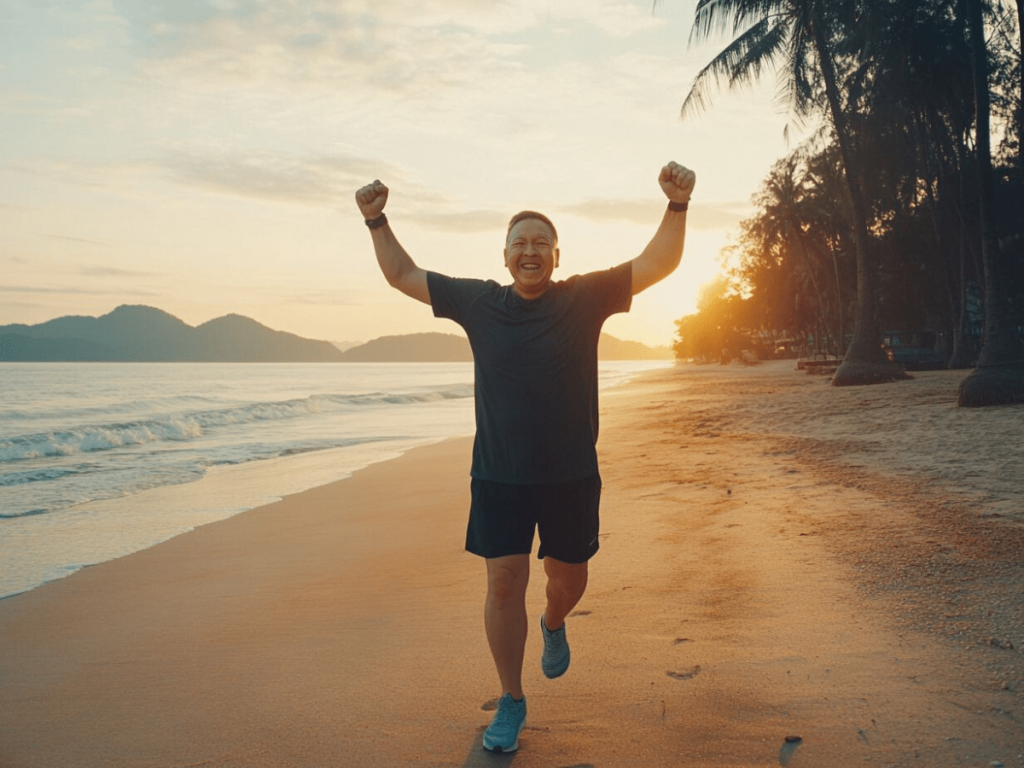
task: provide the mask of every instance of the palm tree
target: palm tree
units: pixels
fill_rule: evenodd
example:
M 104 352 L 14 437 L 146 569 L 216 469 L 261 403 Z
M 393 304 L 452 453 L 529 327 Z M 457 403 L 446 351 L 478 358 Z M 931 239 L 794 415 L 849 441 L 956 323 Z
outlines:
M 1023 52 L 1018 51 L 1019 56 L 1018 67 L 1017 97 L 1018 101 L 1017 108 L 1017 130 L 1018 152 L 1017 163 L 1018 169 L 1022 169 L 1021 150 L 1024 143 L 1024 55 L 1019 55 Z M 1024 0 L 1016 0 L 1018 41 L 1018 48 L 1024 48 L 1024 4 Z
M 840 14 L 854 10 L 850 1 L 802 0 L 698 0 L 690 43 L 705 41 L 715 33 L 730 30 L 735 39 L 698 73 L 681 109 L 684 118 L 709 106 L 712 87 L 724 81 L 731 87 L 748 84 L 758 79 L 765 68 L 781 59 L 784 65 L 778 69 L 782 96 L 799 118 L 811 113 L 822 90 L 841 155 L 852 213 L 852 229 L 857 265 L 857 300 L 853 335 L 843 362 L 831 381 L 836 385 L 879 383 L 906 377 L 902 370 L 887 361 L 882 353 L 881 336 L 876 317 L 873 265 L 871 258 L 867 208 L 847 115 L 840 92 L 835 29 L 841 24 Z M 846 63 L 856 63 L 856 57 L 847 57 Z
M 819 279 L 819 266 L 814 258 L 820 250 L 813 241 L 817 216 L 811 198 L 811 181 L 802 162 L 801 153 L 797 152 L 776 162 L 755 198 L 760 211 L 756 217 L 743 223 L 746 237 L 761 251 L 789 261 L 788 269 L 797 285 L 796 292 L 807 293 L 808 286 L 813 293 L 813 305 L 817 312 L 818 344 L 828 346 L 832 354 L 838 354 L 842 344 L 842 311 L 838 310 L 838 323 L 829 315 L 828 282 Z M 839 306 L 838 294 L 834 303 Z
M 876 24 L 872 30 L 871 67 L 860 70 L 856 90 L 869 94 L 858 111 L 868 116 L 860 129 L 870 143 L 887 145 L 884 158 L 875 158 L 871 166 L 891 172 L 872 174 L 876 181 L 888 175 L 897 182 L 868 192 L 876 206 L 889 207 L 882 215 L 892 221 L 894 233 L 903 232 L 898 252 L 903 263 L 889 268 L 913 269 L 918 259 L 922 270 L 912 288 L 924 288 L 923 299 L 934 330 L 941 330 L 945 338 L 943 353 L 948 355 L 949 367 L 970 368 L 978 352 L 971 350 L 967 333 L 968 311 L 968 230 L 975 228 L 973 217 L 964 216 L 964 159 L 970 155 L 967 145 L 974 121 L 973 108 L 966 108 L 973 98 L 972 72 L 962 64 L 970 55 L 963 20 L 954 14 L 954 0 L 921 0 L 889 3 L 884 24 Z M 929 287 L 921 283 L 927 272 L 935 282 Z
M 979 177 L 979 200 L 982 224 L 982 258 L 984 269 L 985 309 L 985 333 L 978 366 L 960 385 L 958 401 L 961 406 L 977 406 L 1024 402 L 1024 343 L 1020 336 L 1009 295 L 1005 257 L 1001 250 L 996 224 L 996 191 L 991 159 L 990 132 L 990 104 L 987 57 L 982 0 L 964 0 L 971 46 L 975 88 L 977 170 Z

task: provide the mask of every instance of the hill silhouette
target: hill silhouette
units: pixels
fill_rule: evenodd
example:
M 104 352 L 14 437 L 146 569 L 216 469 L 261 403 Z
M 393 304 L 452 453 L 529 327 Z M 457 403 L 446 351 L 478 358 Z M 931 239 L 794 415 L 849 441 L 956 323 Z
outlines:
M 381 337 L 342 351 L 329 342 L 308 339 L 289 333 L 271 329 L 250 318 L 230 314 L 193 327 L 164 311 L 148 306 L 123 305 L 102 317 L 66 316 L 36 325 L 14 324 L 0 327 L 0 361 L 14 362 L 467 362 L 474 358 L 465 335 L 433 332 Z M 603 333 L 599 342 L 599 360 L 671 359 L 673 353 L 666 347 L 652 348 L 638 342 L 621 340 Z
M 384 336 L 352 348 L 342 353 L 342 359 L 346 362 L 471 362 L 474 358 L 467 338 L 461 335 L 430 332 L 404 335 Z
M 124 305 L 101 317 L 69 316 L 36 325 L 16 325 L 0 326 L 0 361 L 230 362 L 339 362 L 341 354 L 330 342 L 310 340 L 289 333 L 273 330 L 249 318 L 230 314 L 194 328 L 172 315 L 153 307 Z
M 432 332 L 381 337 L 347 350 L 343 354 L 344 362 L 456 362 L 473 360 L 472 352 L 467 338 L 463 335 Z M 639 342 L 623 340 L 602 332 L 599 339 L 598 354 L 599 360 L 623 360 L 674 359 L 673 351 L 667 347 L 652 348 Z

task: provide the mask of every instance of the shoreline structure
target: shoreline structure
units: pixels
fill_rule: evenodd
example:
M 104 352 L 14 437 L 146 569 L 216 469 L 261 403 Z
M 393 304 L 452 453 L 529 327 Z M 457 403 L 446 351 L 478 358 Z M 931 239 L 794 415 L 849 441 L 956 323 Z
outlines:
M 565 679 L 546 682 L 539 671 L 540 638 L 528 640 L 526 682 L 531 711 L 515 766 L 823 765 L 1024 766 L 1024 520 L 1023 406 L 957 410 L 956 389 L 963 371 L 924 372 L 905 382 L 839 390 L 797 371 L 791 360 L 750 367 L 684 366 L 648 373 L 601 395 L 602 537 L 587 596 L 569 621 L 575 661 Z M 482 564 L 463 551 L 471 438 L 455 438 L 361 469 L 348 478 L 260 507 L 0 602 L 0 764 L 8 768 L 43 766 L 244 765 L 484 766 L 496 762 L 479 748 L 496 685 L 482 629 Z M 542 580 L 534 580 L 528 597 L 531 611 L 543 609 Z

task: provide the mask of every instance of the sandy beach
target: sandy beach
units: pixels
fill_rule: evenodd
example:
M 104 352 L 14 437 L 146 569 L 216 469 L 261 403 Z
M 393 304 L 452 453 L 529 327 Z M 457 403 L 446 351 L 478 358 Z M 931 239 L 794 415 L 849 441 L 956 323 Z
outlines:
M 1024 768 L 1024 407 L 957 409 L 956 389 L 965 372 L 921 372 L 913 380 L 865 388 L 835 389 L 786 360 L 751 366 L 685 366 L 652 373 L 602 395 L 602 548 L 592 564 L 589 592 L 567 624 L 574 662 L 565 678 L 548 682 L 539 671 L 540 637 L 529 637 L 525 682 L 530 712 L 518 754 L 493 757 L 479 748 L 498 686 L 482 629 L 483 562 L 463 552 L 471 439 L 448 440 L 363 469 L 348 479 L 284 499 L 0 602 L 0 766 L 7 768 L 247 766 L 494 766 L 577 768 L 689 766 L 1001 766 Z M 543 581 L 538 567 L 529 593 L 530 612 L 543 611 Z

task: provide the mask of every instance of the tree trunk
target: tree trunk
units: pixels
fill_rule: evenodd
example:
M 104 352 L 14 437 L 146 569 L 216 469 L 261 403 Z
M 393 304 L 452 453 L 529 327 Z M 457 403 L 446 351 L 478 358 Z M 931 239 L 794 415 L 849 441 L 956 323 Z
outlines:
M 819 287 L 813 264 L 804 245 L 802 233 L 798 225 L 794 222 L 787 219 L 784 223 L 787 239 L 792 245 L 793 249 L 799 256 L 800 260 L 806 268 L 814 291 L 817 304 L 819 325 L 819 334 L 823 330 L 826 338 L 835 338 L 827 318 L 826 307 L 823 295 Z
M 965 190 L 965 179 L 967 170 L 967 137 L 960 137 L 956 146 L 957 161 L 961 170 L 959 176 L 959 194 L 956 207 L 959 226 L 959 313 L 954 338 L 953 352 L 948 363 L 949 369 L 964 369 L 972 367 L 975 357 L 967 338 L 969 316 L 967 303 L 968 299 L 967 282 L 968 273 L 967 266 L 968 253 L 967 226 L 964 215 L 966 195 Z
M 959 315 L 954 333 L 953 352 L 948 363 L 948 369 L 963 369 L 971 367 L 972 357 L 967 338 L 968 315 L 967 268 L 967 251 L 965 239 L 964 223 L 961 221 L 959 264 Z
M 979 205 L 982 227 L 982 256 L 985 299 L 985 323 L 984 338 L 977 368 L 959 385 L 959 406 L 982 406 L 1024 402 L 1024 344 L 1018 331 L 1016 319 L 1008 290 L 1008 269 L 1001 251 L 996 226 L 995 183 L 991 162 L 990 133 L 990 104 L 982 0 L 966 0 L 967 14 L 974 75 L 979 186 Z
M 1017 164 L 1019 170 L 1024 170 L 1024 162 L 1021 158 L 1024 147 L 1024 55 L 1021 54 L 1019 66 L 1018 99 L 1018 147 Z M 1024 49 L 1024 11 L 1022 11 L 1022 3 L 1024 0 L 1016 0 L 1018 19 L 1018 33 L 1020 46 Z
M 841 357 L 845 355 L 846 350 L 845 329 L 845 323 L 843 305 L 844 300 L 842 290 L 838 261 L 835 250 L 831 250 L 831 257 L 834 277 L 836 285 L 836 307 L 837 313 L 838 335 L 836 340 L 837 346 L 837 356 Z
M 810 25 L 840 150 L 853 210 L 853 232 L 857 269 L 857 295 L 853 336 L 843 361 L 832 378 L 832 385 L 839 386 L 881 383 L 908 377 L 904 371 L 888 361 L 882 351 L 881 334 L 876 315 L 873 266 L 869 253 L 866 206 L 856 167 L 853 161 L 850 135 L 840 97 L 833 63 L 819 16 Z

